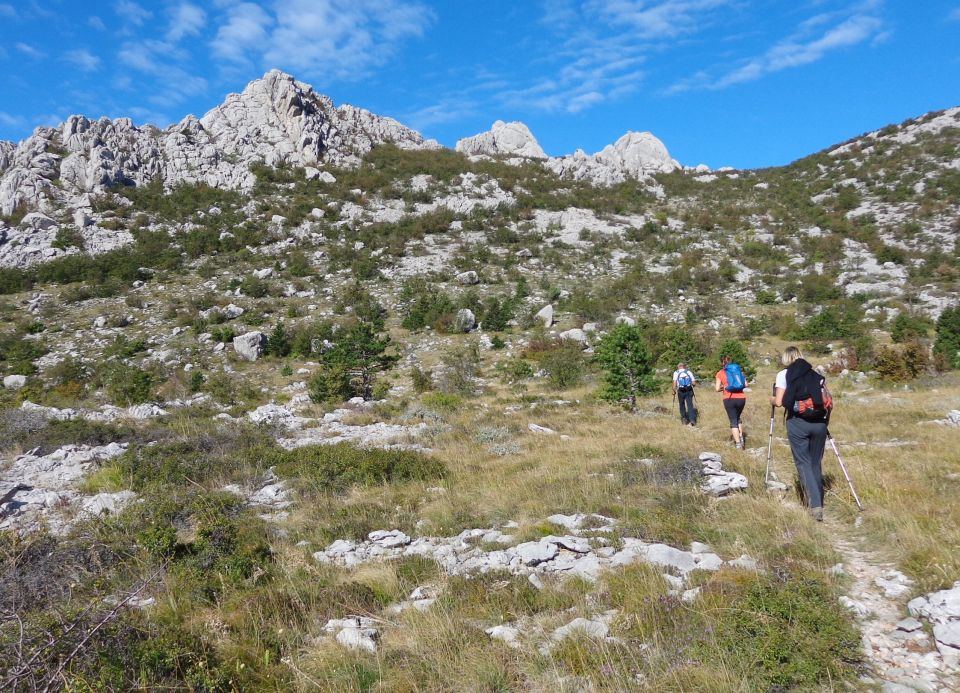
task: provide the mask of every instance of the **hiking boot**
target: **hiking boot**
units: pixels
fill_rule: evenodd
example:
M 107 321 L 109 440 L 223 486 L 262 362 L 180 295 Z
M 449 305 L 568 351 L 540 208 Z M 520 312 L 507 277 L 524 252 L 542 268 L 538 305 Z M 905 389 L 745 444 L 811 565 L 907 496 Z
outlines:
M 809 508 L 810 515 L 815 521 L 819 522 L 823 522 L 823 507 Z
M 744 448 L 742 442 L 736 442 L 735 445 L 736 449 L 739 450 L 743 450 Z

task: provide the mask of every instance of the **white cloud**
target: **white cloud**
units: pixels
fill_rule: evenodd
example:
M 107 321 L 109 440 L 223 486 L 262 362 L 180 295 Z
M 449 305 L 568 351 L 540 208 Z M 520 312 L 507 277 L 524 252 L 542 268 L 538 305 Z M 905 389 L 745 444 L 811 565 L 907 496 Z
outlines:
M 747 60 L 718 77 L 712 75 L 706 70 L 676 83 L 665 91 L 669 94 L 698 89 L 720 90 L 735 85 L 757 80 L 767 75 L 791 68 L 812 64 L 822 59 L 831 52 L 870 41 L 874 43 L 882 42 L 889 33 L 883 30 L 884 24 L 879 17 L 869 14 L 855 14 L 837 22 L 836 15 L 825 17 L 832 25 L 824 28 L 824 16 L 820 15 L 801 24 L 799 32 L 794 36 L 778 42 L 761 55 Z M 821 33 L 810 35 L 814 27 Z
M 475 114 L 477 110 L 477 105 L 473 100 L 456 97 L 442 99 L 436 103 L 405 114 L 402 118 L 403 122 L 420 132 L 431 126 L 461 120 Z
M 638 39 L 657 39 L 672 38 L 702 29 L 705 13 L 732 4 L 732 0 L 665 0 L 658 2 L 651 2 L 647 0 L 588 0 L 585 5 L 587 11 L 600 17 L 611 24 L 629 27 Z
M 947 17 L 949 21 L 960 21 L 960 7 L 958 7 L 949 12 L 948 17 Z
M 206 22 L 206 13 L 199 6 L 184 2 L 171 10 L 171 20 L 170 27 L 167 33 L 167 39 L 171 41 L 178 41 L 185 36 L 199 34 Z
M 87 20 L 87 24 L 91 27 L 99 31 L 106 31 L 106 26 L 101 18 L 97 16 L 92 16 Z
M 86 49 L 77 49 L 69 51 L 64 54 L 64 58 L 79 69 L 88 72 L 94 71 L 98 69 L 101 62 L 100 58 L 94 55 Z
M 139 26 L 152 17 L 153 13 L 132 0 L 118 0 L 114 6 L 114 10 L 121 18 L 134 25 Z
M 156 105 L 167 107 L 180 103 L 188 97 L 205 93 L 208 86 L 207 80 L 194 73 L 189 67 L 189 54 L 167 42 L 153 40 L 124 42 L 117 56 L 121 64 L 135 71 L 157 79 L 148 101 Z M 122 81 L 124 77 L 130 78 L 133 86 L 140 90 L 140 80 L 128 74 L 118 76 Z
M 151 124 L 164 129 L 174 121 L 165 113 L 156 111 L 152 109 L 134 106 L 123 109 L 123 115 L 127 116 L 131 116 L 137 121 L 143 124 Z
M 9 114 L 3 111 L 0 111 L 0 125 L 13 128 L 22 127 L 26 125 L 26 120 L 21 116 Z
M 422 35 L 433 19 L 433 13 L 423 4 L 409 0 L 275 0 L 270 15 L 260 6 L 247 2 L 228 9 L 225 23 L 221 25 L 212 44 L 213 53 L 217 57 L 231 62 L 248 63 L 254 55 L 263 65 L 286 69 L 304 76 L 338 78 L 357 78 L 368 72 L 370 68 L 381 65 L 394 54 L 398 43 L 407 38 Z
M 36 58 L 37 59 L 46 57 L 46 54 L 28 44 L 21 42 L 15 43 L 15 48 L 22 53 L 32 58 Z
M 4 3 L 0 5 L 0 17 L 12 18 L 18 16 L 15 8 L 8 4 Z
M 220 27 L 215 38 L 212 43 L 213 54 L 222 59 L 238 62 L 244 61 L 252 47 L 263 46 L 267 39 L 269 29 L 273 21 L 269 15 L 259 6 L 252 3 L 241 3 L 230 8 L 227 13 L 227 22 Z

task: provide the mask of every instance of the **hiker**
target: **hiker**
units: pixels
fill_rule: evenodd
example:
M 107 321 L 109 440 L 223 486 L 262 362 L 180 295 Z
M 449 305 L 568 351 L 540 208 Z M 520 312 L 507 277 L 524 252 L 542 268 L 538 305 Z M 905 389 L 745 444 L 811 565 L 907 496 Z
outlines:
M 740 450 L 744 449 L 745 435 L 743 430 L 742 417 L 746 402 L 746 395 L 744 391 L 746 386 L 746 379 L 741 367 L 728 355 L 724 355 L 721 359 L 721 369 L 715 374 L 715 390 L 722 393 L 723 406 L 728 416 L 731 433 L 736 447 Z
M 781 355 L 781 365 L 785 368 L 777 373 L 772 404 L 785 409 L 787 433 L 794 461 L 803 489 L 809 512 L 816 521 L 823 521 L 823 493 L 822 460 L 828 434 L 827 429 L 832 402 L 823 377 L 812 368 L 797 347 L 791 345 Z
M 679 408 L 681 420 L 683 425 L 695 426 L 697 421 L 697 413 L 694 403 L 694 388 L 697 383 L 696 377 L 686 366 L 685 362 L 680 362 L 673 374 L 673 394 L 679 401 Z

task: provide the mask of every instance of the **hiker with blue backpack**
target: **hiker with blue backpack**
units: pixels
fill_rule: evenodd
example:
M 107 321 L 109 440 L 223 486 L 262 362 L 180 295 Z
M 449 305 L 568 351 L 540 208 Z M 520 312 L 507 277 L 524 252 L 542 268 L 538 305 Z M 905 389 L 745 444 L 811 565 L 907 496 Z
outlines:
M 694 403 L 694 388 L 697 383 L 696 377 L 686 366 L 685 362 L 680 362 L 673 374 L 673 394 L 679 401 L 679 408 L 681 420 L 683 425 L 695 426 L 697 421 L 697 413 Z
M 740 450 L 744 449 L 745 435 L 743 430 L 742 417 L 746 402 L 746 378 L 740 365 L 734 362 L 729 354 L 721 357 L 721 369 L 715 374 L 715 390 L 722 393 L 723 406 L 728 416 L 731 432 L 736 448 Z

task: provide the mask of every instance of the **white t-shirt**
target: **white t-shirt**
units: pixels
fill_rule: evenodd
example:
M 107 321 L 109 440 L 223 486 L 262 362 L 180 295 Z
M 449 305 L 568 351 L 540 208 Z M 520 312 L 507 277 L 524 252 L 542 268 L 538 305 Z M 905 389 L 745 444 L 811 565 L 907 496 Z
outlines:
M 775 387 L 781 389 L 785 390 L 787 386 L 787 382 L 786 377 L 787 373 L 787 369 L 783 369 L 777 373 L 775 380 Z
M 697 383 L 696 378 L 692 372 L 688 369 L 678 370 L 673 371 L 673 381 L 676 385 L 681 374 L 688 374 L 691 379 L 693 385 Z

